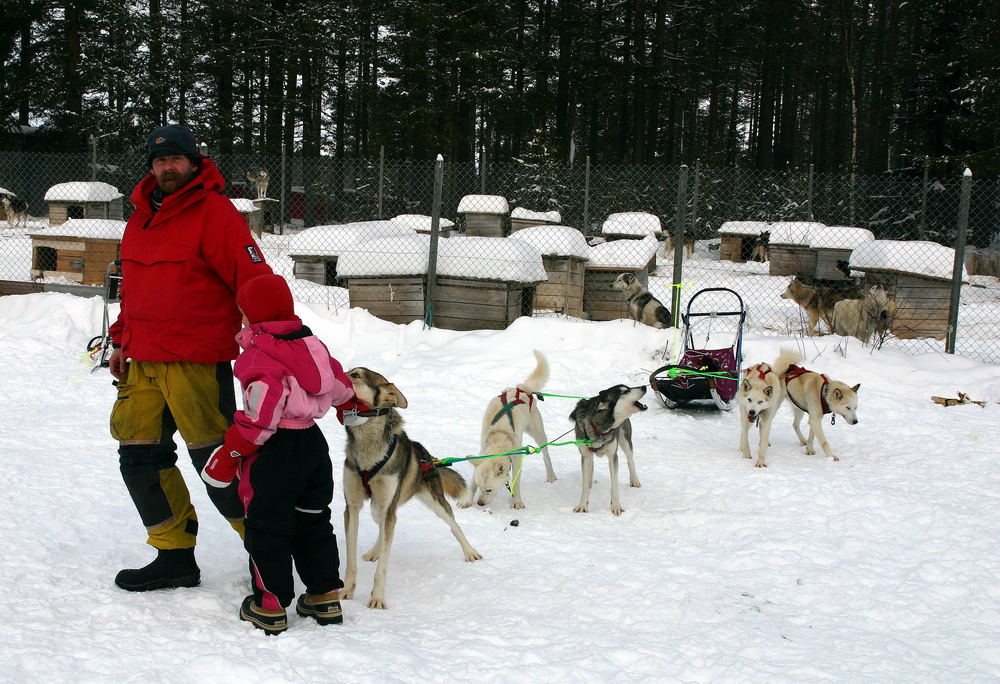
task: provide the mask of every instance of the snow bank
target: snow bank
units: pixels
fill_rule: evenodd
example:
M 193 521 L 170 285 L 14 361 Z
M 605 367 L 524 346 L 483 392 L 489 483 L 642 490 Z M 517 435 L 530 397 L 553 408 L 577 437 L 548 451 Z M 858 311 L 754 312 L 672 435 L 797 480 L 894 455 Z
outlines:
M 110 219 L 70 219 L 62 224 L 46 229 L 44 233 L 34 233 L 41 237 L 50 237 L 55 236 L 121 240 L 126 226 L 126 222 Z
M 610 214 L 602 226 L 602 234 L 614 234 L 643 236 L 655 234 L 661 231 L 661 223 L 659 217 L 645 212 L 623 212 Z
M 640 240 L 617 240 L 596 245 L 590 248 L 590 267 L 618 267 L 628 269 L 637 269 L 645 267 L 654 256 L 658 247 L 658 241 L 650 235 Z
M 507 201 L 503 196 L 489 195 L 466 195 L 460 199 L 457 211 L 459 213 L 507 214 L 509 210 Z
M 367 276 L 424 275 L 428 270 L 430 236 L 423 234 L 407 235 L 401 234 L 367 241 L 346 247 L 341 253 L 337 262 L 337 277 Z
M 122 193 L 115 187 L 103 182 L 68 182 L 54 185 L 48 189 L 44 197 L 44 201 L 109 202 L 123 197 Z
M 543 255 L 574 256 L 584 258 L 589 258 L 590 248 L 581 232 L 573 227 L 557 225 L 543 225 L 525 228 L 514 233 L 509 239 L 514 240 L 522 240 L 533 246 Z
M 350 223 L 338 225 L 313 226 L 291 237 L 288 242 L 288 255 L 317 255 L 336 256 L 349 246 L 388 235 L 411 234 L 416 231 L 399 222 L 392 220 L 381 220 Z
M 953 277 L 955 253 L 953 248 L 927 241 L 907 241 L 876 240 L 862 244 L 853 250 L 849 262 L 851 268 L 860 270 L 871 269 L 884 269 L 933 277 L 949 279 Z M 967 275 L 963 265 L 961 278 L 965 279 Z
M 559 211 L 538 212 L 528 210 L 520 207 L 515 207 L 511 213 L 511 218 L 516 219 L 530 221 L 537 221 L 552 224 L 559 224 L 561 221 L 561 215 Z
M 505 281 L 510 282 L 538 282 L 548 280 L 539 251 L 533 246 L 521 240 L 505 238 L 477 237 L 456 237 L 440 242 L 438 261 L 438 274 L 444 276 L 462 277 Z

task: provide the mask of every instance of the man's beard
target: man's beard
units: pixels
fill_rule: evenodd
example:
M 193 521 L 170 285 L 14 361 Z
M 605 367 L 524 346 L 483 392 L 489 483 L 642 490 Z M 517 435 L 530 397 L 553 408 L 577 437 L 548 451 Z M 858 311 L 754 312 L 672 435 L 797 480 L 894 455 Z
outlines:
M 176 172 L 165 172 L 156 178 L 158 186 L 164 195 L 168 195 L 186 186 L 194 177 L 194 173 L 186 175 Z

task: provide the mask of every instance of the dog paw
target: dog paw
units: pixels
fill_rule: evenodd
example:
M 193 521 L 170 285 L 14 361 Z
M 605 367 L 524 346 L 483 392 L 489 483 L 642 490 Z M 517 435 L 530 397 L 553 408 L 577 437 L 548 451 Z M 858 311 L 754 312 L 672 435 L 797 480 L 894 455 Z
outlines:
M 816 453 L 815 449 L 807 447 L 805 451 L 806 455 L 815 455 Z
M 841 460 L 839 458 L 835 456 L 831 456 L 831 457 L 833 461 L 837 461 Z
M 617 506 L 619 507 L 613 507 L 611 508 L 611 512 L 616 516 L 620 516 L 624 511 L 623 507 Z
M 767 467 L 765 463 L 763 462 L 758 461 L 755 465 L 754 467 L 759 468 L 765 468 Z
M 374 550 L 372 550 L 362 555 L 362 559 L 369 562 L 374 562 L 379 560 L 379 554 Z
M 350 588 L 346 587 L 339 589 L 339 598 L 345 600 L 349 600 L 353 598 L 354 588 L 352 585 Z
M 547 482 L 551 483 L 556 481 L 557 480 L 557 476 L 553 475 L 549 477 L 547 477 Z
M 511 503 L 511 508 L 516 509 L 524 509 L 526 505 L 522 502 L 518 502 L 516 501 Z
M 367 604 L 370 609 L 386 609 L 387 605 L 383 597 L 378 597 L 372 596 Z
M 465 509 L 469 508 L 471 505 L 471 501 L 466 501 L 462 500 L 455 503 L 458 508 Z
M 579 513 L 585 513 L 589 510 L 587 506 L 578 506 L 573 509 L 573 511 Z
M 483 556 L 479 552 L 474 549 L 469 550 L 471 551 L 465 553 L 465 560 L 468 562 L 472 562 L 483 559 Z
M 641 486 L 640 481 L 639 483 L 638 479 L 633 479 L 635 480 L 630 480 L 630 487 L 636 488 L 640 488 Z

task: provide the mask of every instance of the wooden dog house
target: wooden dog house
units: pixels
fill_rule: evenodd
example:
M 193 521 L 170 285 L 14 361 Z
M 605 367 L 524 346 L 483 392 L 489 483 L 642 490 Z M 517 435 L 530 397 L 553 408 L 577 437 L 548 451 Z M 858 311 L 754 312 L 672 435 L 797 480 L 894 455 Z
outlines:
M 611 285 L 620 274 L 626 272 L 631 272 L 644 287 L 648 287 L 649 265 L 651 255 L 655 254 L 658 244 L 657 240 L 651 234 L 641 240 L 624 240 L 593 245 L 590 250 L 590 259 L 585 268 L 585 283 L 584 302 L 585 316 L 593 320 L 616 320 L 629 317 L 625 296 L 622 292 L 612 289 Z
M 879 286 L 885 289 L 889 298 L 896 304 L 890 332 L 899 339 L 923 338 L 946 339 L 948 331 L 952 280 L 954 267 L 954 249 L 932 242 L 875 240 L 866 242 L 853 251 L 850 260 L 850 269 L 864 273 L 864 287 Z M 961 278 L 965 278 L 964 267 Z
M 843 280 L 850 279 L 848 264 L 853 250 L 862 244 L 875 240 L 874 234 L 866 229 L 841 226 L 824 226 L 812 228 L 809 235 L 809 248 L 815 252 L 815 272 L 806 274 L 825 280 Z
M 550 311 L 580 318 L 584 316 L 584 293 L 586 273 L 585 268 L 588 261 L 590 249 L 582 233 L 577 229 L 566 226 L 535 225 L 513 233 L 511 239 L 523 240 L 536 248 L 541 255 L 543 267 L 548 280 L 540 283 L 536 286 L 533 304 L 534 311 Z
M 748 261 L 752 258 L 754 248 L 762 233 L 769 232 L 769 223 L 762 221 L 726 221 L 718 230 L 720 237 L 720 260 L 724 260 L 742 263 Z
M 460 199 L 457 211 L 463 218 L 466 236 L 493 237 L 502 237 L 508 233 L 507 218 L 509 210 L 505 197 L 493 195 L 466 195 Z
M 561 221 L 561 216 L 559 211 L 538 212 L 532 211 L 519 207 L 512 209 L 510 216 L 511 232 L 512 233 L 534 226 L 555 225 L 559 225 Z
M 123 220 L 123 195 L 115 187 L 103 182 L 68 182 L 54 185 L 48 189 L 44 197 L 48 205 L 49 225 L 56 226 L 72 219 L 107 219 L 117 221 Z
M 297 278 L 311 281 L 321 285 L 346 287 L 347 283 L 338 277 L 338 257 L 345 249 L 366 241 L 388 236 L 414 234 L 413 230 L 398 222 L 388 220 L 359 222 L 337 225 L 315 226 L 302 231 L 288 239 L 288 254 L 293 260 L 293 275 Z
M 794 275 L 808 275 L 816 272 L 816 251 L 809 246 L 810 233 L 813 229 L 826 227 L 822 223 L 810 222 L 775 222 L 770 225 L 769 248 L 769 275 L 775 276 Z
M 108 265 L 119 258 L 121 241 L 126 225 L 124 221 L 96 219 L 71 219 L 41 234 L 32 234 L 32 260 L 31 277 L 38 280 L 47 279 L 62 279 L 74 284 L 103 286 Z
M 339 277 L 348 284 L 350 307 L 364 308 L 376 317 L 395 323 L 404 324 L 423 319 L 425 310 L 429 247 L 430 239 L 428 235 L 414 234 L 400 234 L 359 243 L 345 249 L 339 259 Z
M 525 241 L 502 238 L 462 237 L 441 242 L 438 263 L 438 273 L 432 310 L 434 327 L 457 330 L 504 329 L 519 317 L 532 315 L 536 286 L 547 279 L 540 253 Z

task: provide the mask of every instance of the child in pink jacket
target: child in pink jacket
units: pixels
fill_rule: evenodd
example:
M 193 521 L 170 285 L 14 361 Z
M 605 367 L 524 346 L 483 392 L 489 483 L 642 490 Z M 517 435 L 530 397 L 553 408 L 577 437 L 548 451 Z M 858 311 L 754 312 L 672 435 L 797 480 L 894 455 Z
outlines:
M 240 472 L 239 492 L 245 508 L 246 545 L 254 593 L 243 600 L 239 617 L 271 635 L 287 629 L 286 609 L 295 597 L 292 563 L 307 591 L 296 602 L 296 613 L 325 625 L 343 622 L 338 590 L 344 586 L 339 574 L 339 555 L 330 512 L 334 483 L 328 445 L 315 420 L 354 397 L 353 385 L 322 342 L 294 315 L 291 293 L 283 276 L 263 275 L 248 281 L 236 295 L 246 326 L 236 337 L 243 351 L 234 364 L 234 374 L 243 388 L 244 408 L 237 411 L 222 446 L 211 457 L 201 476 L 211 485 L 226 486 Z

